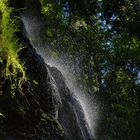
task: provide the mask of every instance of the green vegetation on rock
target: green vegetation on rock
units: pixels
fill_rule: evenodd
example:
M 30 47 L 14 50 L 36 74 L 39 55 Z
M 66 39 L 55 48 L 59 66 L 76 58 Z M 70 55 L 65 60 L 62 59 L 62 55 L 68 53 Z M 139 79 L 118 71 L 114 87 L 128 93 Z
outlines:
M 2 0 L 0 1 L 1 25 L 0 44 L 0 57 L 1 55 L 0 62 L 0 85 L 1 89 L 0 100 L 1 108 L 0 106 L 0 110 L 7 118 L 9 108 L 11 108 L 12 111 L 18 114 L 18 113 L 22 115 L 25 113 L 23 108 L 19 102 L 16 98 L 17 91 L 22 93 L 22 84 L 26 81 L 25 70 L 24 66 L 23 65 L 19 59 L 19 52 L 23 47 L 16 34 L 19 30 L 20 30 L 19 25 L 20 20 L 18 16 L 14 16 L 15 9 L 14 8 L 9 6 L 8 4 L 8 0 Z

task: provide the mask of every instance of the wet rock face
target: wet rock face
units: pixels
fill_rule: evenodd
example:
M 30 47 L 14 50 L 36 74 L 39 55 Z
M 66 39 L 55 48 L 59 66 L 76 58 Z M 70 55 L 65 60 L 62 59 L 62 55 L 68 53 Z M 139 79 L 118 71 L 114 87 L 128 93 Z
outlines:
M 75 95 L 70 91 L 62 74 L 58 69 L 54 67 L 49 67 L 48 65 L 51 74 L 55 80 L 56 84 L 57 87 L 60 95 L 62 104 L 60 110 L 59 108 L 59 112 L 58 119 L 63 128 L 65 133 L 70 140 L 93 140 L 93 137 L 91 133 L 88 125 L 85 118 L 84 112 L 80 103 Z
M 28 51 L 28 58 L 25 65 L 27 69 L 27 73 L 31 79 L 35 79 L 38 83 L 36 87 L 34 88 L 32 92 L 33 96 L 38 103 L 39 105 L 34 110 L 36 109 L 40 114 L 43 112 L 46 114 L 50 114 L 55 120 L 56 124 L 59 122 L 64 132 L 63 137 L 60 138 L 60 140 L 63 138 L 65 139 L 74 140 L 93 140 L 93 137 L 91 133 L 85 118 L 83 110 L 79 102 L 72 92 L 71 92 L 67 86 L 64 78 L 60 71 L 56 68 L 55 67 L 51 67 L 45 63 L 41 56 L 37 55 L 34 49 L 29 47 L 27 53 Z M 51 138 L 55 136 L 55 131 L 58 133 L 55 129 L 54 134 L 49 138 Z M 52 127 L 50 125 L 48 131 L 51 131 Z M 24 52 L 24 57 L 26 53 Z M 40 120 L 37 121 L 40 123 Z M 39 111 L 40 109 L 41 111 L 40 113 Z M 31 102 L 30 99 L 29 102 Z M 47 123 L 46 126 L 48 125 Z
M 22 87 L 23 89 L 23 94 L 17 93 L 16 98 L 17 101 L 24 107 L 25 115 L 23 116 L 18 116 L 15 114 L 13 115 L 16 115 L 11 117 L 19 117 L 19 119 L 14 121 L 14 123 L 11 121 L 15 118 L 11 118 L 5 126 L 3 122 L 0 126 L 0 139 L 11 140 L 47 140 L 65 140 L 67 136 L 64 136 L 63 130 L 57 119 L 58 117 L 58 108 L 59 110 L 61 104 L 61 100 L 58 93 L 57 92 L 57 88 L 53 85 L 56 85 L 48 70 L 44 61 L 35 51 L 31 45 L 28 45 L 28 47 L 23 49 L 21 53 L 20 52 L 20 57 L 24 62 L 26 69 L 26 73 L 29 79 L 31 79 L 24 83 Z M 37 83 L 34 87 L 31 80 L 35 80 Z M 10 107 L 9 110 L 10 112 Z
M 0 139 L 13 140 L 93 140 L 93 137 L 90 131 L 88 124 L 87 124 L 83 110 L 78 100 L 74 95 L 69 89 L 61 72 L 57 68 L 48 66 L 42 57 L 36 53 L 36 50 L 34 49 L 35 41 L 33 44 L 30 40 L 27 35 L 29 27 L 25 27 L 25 24 L 21 22 L 21 31 L 19 32 L 19 36 L 22 43 L 27 48 L 23 48 L 20 53 L 19 56 L 23 63 L 26 69 L 26 74 L 29 79 L 23 86 L 23 94 L 18 94 L 16 98 L 18 102 L 20 102 L 25 109 L 26 115 L 22 119 L 22 125 L 15 127 L 13 123 L 11 127 L 15 129 L 8 129 L 9 126 L 0 127 Z M 26 10 L 32 10 L 31 5 L 32 7 L 33 0 L 26 0 L 29 9 Z M 16 0 L 12 0 L 11 3 L 14 8 Z M 17 6 L 23 6 L 23 3 L 20 5 L 18 0 Z M 28 16 L 27 12 L 23 16 Z M 25 19 L 27 20 L 30 18 L 26 17 Z M 34 7 L 34 10 L 39 9 Z M 38 29 L 38 35 L 40 32 Z M 15 123 L 19 124 L 19 121 Z M 31 32 L 30 36 L 31 34 L 35 32 Z M 37 17 L 34 19 L 38 19 Z M 34 35 L 31 37 L 35 37 Z M 39 24 L 43 25 L 42 23 Z M 31 38 L 34 39 L 36 38 Z
M 88 125 L 86 121 L 84 113 L 82 108 L 76 97 L 74 95 L 69 89 L 66 84 L 62 74 L 61 73 L 58 69 L 54 67 L 51 67 L 45 63 L 46 67 L 45 69 L 44 65 L 44 61 L 43 63 L 43 67 L 40 63 L 37 67 L 34 59 L 34 62 L 29 62 L 33 64 L 35 64 L 34 65 L 31 71 L 29 68 L 29 72 L 32 78 L 35 78 L 35 80 L 39 81 L 39 85 L 36 89 L 39 94 L 37 96 L 41 103 L 40 104 L 45 107 L 45 112 L 53 114 L 58 122 L 60 123 L 64 131 L 65 137 L 65 139 L 74 140 L 93 140 L 93 137 L 91 133 Z M 23 23 L 25 27 L 25 32 L 30 41 L 31 39 L 31 43 L 35 48 L 39 49 L 39 47 L 47 47 L 47 45 L 46 40 L 44 43 L 44 37 L 38 38 L 38 37 L 42 32 L 41 28 L 44 28 L 43 21 L 44 20 L 41 20 L 40 14 L 38 10 L 32 0 L 30 2 L 26 1 L 26 11 L 24 11 L 23 15 L 21 15 Z M 31 19 L 33 19 L 33 25 L 29 24 L 30 22 L 31 24 Z M 37 43 L 36 40 L 35 42 L 37 36 L 38 41 Z M 37 32 L 35 27 L 38 27 Z M 37 44 L 40 42 L 41 46 Z M 34 13 L 38 13 L 35 16 Z M 31 8 L 32 6 L 33 4 L 33 8 Z
M 91 133 L 85 118 L 83 110 L 79 102 L 72 92 L 71 92 L 67 86 L 64 78 L 62 74 L 57 68 L 53 67 L 51 67 L 45 63 L 42 57 L 37 54 L 34 48 L 30 45 L 23 52 L 22 50 L 23 56 L 21 56 L 22 60 L 24 60 L 27 71 L 28 76 L 38 82 L 37 86 L 32 89 L 33 90 L 29 89 L 30 93 L 26 94 L 26 98 L 29 102 L 30 114 L 32 113 L 31 117 L 29 119 L 31 126 L 35 126 L 37 133 L 43 129 L 44 133 L 41 133 L 41 135 L 47 132 L 52 133 L 48 138 L 53 140 L 55 136 L 59 140 L 93 140 L 93 137 Z M 51 118 L 54 122 L 49 122 L 48 124 L 48 120 L 42 122 L 42 118 L 48 119 L 48 115 L 52 116 L 49 119 Z M 64 131 L 64 133 L 61 132 Z M 47 134 L 44 135 L 47 136 Z M 27 87 L 29 86 L 28 84 Z
M 30 78 L 37 82 L 37 84 L 33 90 L 34 91 L 32 91 L 34 95 L 38 100 L 40 104 L 41 109 L 46 113 L 53 115 L 55 117 L 56 117 L 56 113 L 58 109 L 61 102 L 59 97 L 54 97 L 58 95 L 59 94 L 56 94 L 57 91 L 53 85 L 52 79 L 51 76 L 50 76 L 45 63 L 41 56 L 37 55 L 34 49 L 33 48 L 29 48 L 29 52 L 30 51 L 32 52 L 27 60 L 25 65 L 27 69 L 27 73 Z

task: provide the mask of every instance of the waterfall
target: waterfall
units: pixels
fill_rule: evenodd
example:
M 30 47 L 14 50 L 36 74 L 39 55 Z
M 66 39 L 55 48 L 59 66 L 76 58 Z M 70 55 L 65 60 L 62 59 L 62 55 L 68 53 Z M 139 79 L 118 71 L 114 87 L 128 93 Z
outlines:
M 46 25 L 44 24 L 46 24 L 39 11 L 36 3 L 32 0 L 29 1 L 27 0 L 24 12 L 21 14 L 21 18 L 23 22 L 25 28 L 24 33 L 30 41 L 31 45 L 36 49 L 37 53 L 41 55 L 46 62 L 46 66 L 49 72 L 50 76 L 52 80 L 52 84 L 55 86 L 55 90 L 57 90 L 56 94 L 60 94 L 56 97 L 60 97 L 61 103 L 60 107 L 56 112 L 56 117 L 62 126 L 64 130 L 67 137 L 71 140 L 93 140 L 95 137 L 95 133 L 98 120 L 98 107 L 94 98 L 94 97 L 88 94 L 86 95 L 85 91 L 78 87 L 78 84 L 72 73 L 73 72 L 69 70 L 70 66 L 66 66 L 64 61 L 60 58 L 61 59 L 55 59 L 51 54 L 51 47 L 48 42 L 46 36 L 42 34 L 43 31 Z M 63 58 L 65 57 L 64 55 Z

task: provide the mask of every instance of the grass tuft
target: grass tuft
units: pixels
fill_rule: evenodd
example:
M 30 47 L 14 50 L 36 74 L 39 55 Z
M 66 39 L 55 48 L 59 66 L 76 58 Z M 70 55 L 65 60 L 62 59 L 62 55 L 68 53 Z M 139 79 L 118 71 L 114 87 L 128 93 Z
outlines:
M 10 79 L 18 77 L 17 76 L 17 74 L 20 74 L 20 78 L 19 82 L 22 83 L 26 79 L 24 66 L 23 65 L 20 61 L 18 57 L 18 53 L 22 47 L 23 47 L 18 38 L 16 35 L 17 31 L 18 33 L 20 28 L 19 29 L 20 23 L 19 25 L 20 19 L 17 17 L 12 15 L 15 10 L 14 8 L 8 6 L 8 0 L 1 0 L 0 3 L 0 11 L 2 15 L 1 28 L 2 32 L 1 41 L 1 47 L 2 45 L 1 51 L 6 52 L 7 56 L 7 60 L 5 72 L 5 76 Z

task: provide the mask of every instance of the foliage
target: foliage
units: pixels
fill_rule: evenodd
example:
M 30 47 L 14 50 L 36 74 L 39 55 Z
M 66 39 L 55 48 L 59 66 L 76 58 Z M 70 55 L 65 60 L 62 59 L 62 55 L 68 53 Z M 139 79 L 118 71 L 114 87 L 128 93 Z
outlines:
M 14 10 L 12 7 L 8 7 L 7 4 L 8 4 L 7 1 L 3 0 L 5 1 L 1 1 L 0 5 L 0 9 L 2 14 L 2 24 L 1 22 L 2 30 L 2 46 L 1 51 L 7 53 L 6 67 L 4 73 L 6 77 L 12 79 L 16 79 L 18 72 L 21 78 L 18 80 L 20 86 L 20 82 L 24 81 L 25 79 L 25 72 L 23 67 L 18 58 L 18 53 L 22 47 L 22 46 L 19 41 L 18 37 L 16 36 L 16 32 L 20 31 L 19 30 L 19 21 L 18 17 L 12 17 L 12 12 L 13 14 Z
M 132 35 L 134 35 L 140 38 L 140 30 L 139 26 L 140 20 L 140 4 L 139 0 L 107 0 L 103 0 L 103 5 L 102 7 L 104 15 L 107 21 L 110 22 L 111 20 L 111 23 L 114 29 L 118 31 L 123 31 L 127 32 Z
M 7 63 L 6 74 L 8 76 L 13 73 L 13 75 L 19 70 L 23 75 L 24 77 L 25 75 L 25 73 L 23 67 L 20 63 L 18 59 L 18 57 L 17 55 L 19 51 L 21 48 L 21 44 L 20 44 L 18 39 L 15 34 L 17 31 L 18 33 L 19 27 L 19 21 L 18 17 L 13 17 L 11 16 L 14 11 L 14 9 L 10 7 L 7 7 L 6 5 L 6 1 L 1 1 L 0 6 L 1 11 L 2 15 L 2 24 L 1 22 L 2 30 L 2 44 L 3 48 L 2 48 L 3 50 L 8 52 L 9 54 L 7 59 Z M 13 72 L 9 72 L 9 68 L 11 64 L 13 68 Z
M 104 116 L 103 123 L 100 124 L 98 132 L 98 140 L 112 140 L 116 139 L 124 140 L 139 139 L 140 109 L 139 102 L 140 104 L 140 98 L 139 94 L 140 88 L 139 76 L 140 72 L 140 42 L 139 37 L 140 33 L 139 28 L 139 21 L 140 17 L 139 10 L 139 4 L 138 0 L 134 1 L 127 0 L 121 1 L 114 0 L 112 1 L 108 0 L 86 1 L 83 0 L 79 1 L 68 0 L 68 1 L 63 0 L 57 1 L 45 0 L 41 0 L 42 13 L 44 14 L 48 22 L 46 34 L 52 46 L 52 50 L 59 55 L 67 54 L 70 60 L 79 66 L 74 67 L 78 79 L 88 91 L 97 95 L 104 106 Z M 80 66 L 80 71 L 76 69 Z
M 18 54 L 22 46 L 16 34 L 19 30 L 19 17 L 14 16 L 15 9 L 14 8 L 9 6 L 8 4 L 8 0 L 1 0 L 0 3 L 0 11 L 2 19 L 1 20 L 1 27 L 0 46 L 0 57 L 1 55 L 0 62 L 0 87 L 1 87 L 0 102 L 1 107 L 0 110 L 5 116 L 6 117 L 8 117 L 8 114 L 10 114 L 9 110 L 11 110 L 8 108 L 11 108 L 12 112 L 23 115 L 25 113 L 22 106 L 16 98 L 17 91 L 18 92 L 22 93 L 22 84 L 26 81 L 25 70 L 22 64 L 19 59 Z

